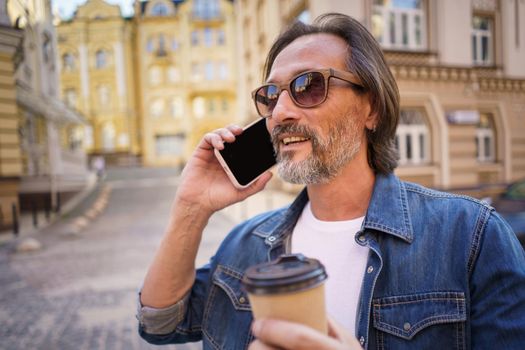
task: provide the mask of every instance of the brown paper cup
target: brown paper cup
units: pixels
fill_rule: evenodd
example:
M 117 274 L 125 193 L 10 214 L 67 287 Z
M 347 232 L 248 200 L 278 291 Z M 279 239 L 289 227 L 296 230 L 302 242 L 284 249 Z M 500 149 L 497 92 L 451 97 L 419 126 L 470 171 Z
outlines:
M 246 272 L 243 281 L 244 288 L 247 290 L 253 314 L 255 319 L 264 318 L 274 318 L 304 324 L 325 334 L 328 334 L 325 304 L 324 282 L 327 277 L 324 267 L 320 262 L 314 259 L 309 259 L 300 255 L 284 255 L 274 261 L 249 268 Z

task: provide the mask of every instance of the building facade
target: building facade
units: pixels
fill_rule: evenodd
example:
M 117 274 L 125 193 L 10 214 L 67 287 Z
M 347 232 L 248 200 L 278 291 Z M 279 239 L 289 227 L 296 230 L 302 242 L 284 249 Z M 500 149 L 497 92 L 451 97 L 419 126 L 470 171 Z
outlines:
M 356 18 L 370 30 L 382 46 L 388 63 L 398 83 L 401 96 L 401 114 L 396 139 L 400 160 L 396 173 L 403 178 L 436 188 L 468 192 L 469 188 L 489 187 L 525 177 L 525 64 L 525 2 L 518 0 L 473 0 L 465 1 L 443 0 L 414 0 L 410 1 L 382 0 L 275 0 L 259 1 L 241 0 L 236 3 L 237 25 L 242 36 L 240 53 L 242 65 L 239 98 L 241 114 L 256 118 L 252 103 L 246 91 L 250 91 L 261 83 L 265 55 L 276 36 L 288 24 L 296 20 L 310 22 L 320 14 L 328 12 L 342 12 Z
M 103 154 L 119 162 L 131 161 L 140 153 L 138 100 L 136 95 L 134 58 L 138 55 L 133 51 L 134 30 L 132 21 L 121 17 L 119 5 L 111 5 L 101 0 L 90 0 L 78 8 L 73 19 L 57 24 L 58 42 L 58 56 L 61 84 L 61 96 L 67 105 L 81 112 L 87 119 L 88 125 L 78 131 L 83 142 L 84 149 L 91 155 Z
M 235 31 L 235 24 L 232 2 L 223 0 L 203 0 L 183 1 L 152 0 L 135 3 L 136 48 L 138 67 L 138 91 L 141 103 L 140 110 L 142 117 L 142 150 L 145 165 L 158 165 L 183 164 L 204 133 L 232 122 L 237 112 L 236 106 Z
M 0 230 L 13 225 L 13 215 L 18 209 L 18 193 L 22 171 L 22 157 L 20 147 L 18 109 L 16 98 L 15 71 L 21 57 L 20 46 L 23 34 L 21 30 L 13 28 L 7 12 L 7 4 L 5 0 L 0 0 L 0 123 Z
M 86 155 L 76 144 L 75 129 L 84 123 L 83 117 L 63 104 L 59 98 L 59 81 L 55 58 L 57 50 L 55 33 L 49 0 L 27 0 L 23 1 L 2 1 L 1 5 L 4 29 L 0 39 L 14 44 L 13 33 L 20 33 L 22 40 L 15 46 L 1 46 L 9 48 L 11 60 L 8 55 L 3 56 L 2 105 L 0 109 L 2 117 L 1 132 L 1 154 L 0 192 L 8 191 L 7 200 L 2 200 L 0 226 L 4 227 L 13 224 L 15 214 L 28 207 L 29 202 L 34 209 L 60 209 L 60 194 L 76 192 L 84 188 L 90 179 L 86 164 Z M 8 14 L 8 22 L 4 19 Z
M 141 157 L 142 164 L 149 166 L 175 166 L 184 164 L 203 133 L 235 121 L 238 112 L 236 103 L 237 81 L 235 62 L 235 24 L 232 1 L 222 0 L 162 0 L 134 1 L 134 18 L 122 19 L 118 6 L 108 4 L 101 0 L 90 0 L 78 8 L 73 19 L 57 25 L 63 99 L 87 116 L 90 126 L 84 130 L 84 145 L 89 154 L 102 154 L 108 157 L 125 154 Z

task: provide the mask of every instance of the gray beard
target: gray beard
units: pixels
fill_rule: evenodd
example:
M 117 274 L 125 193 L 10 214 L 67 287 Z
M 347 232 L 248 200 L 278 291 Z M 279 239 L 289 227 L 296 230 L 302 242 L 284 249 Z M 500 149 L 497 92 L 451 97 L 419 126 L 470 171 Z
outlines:
M 353 159 L 360 149 L 360 141 L 358 136 L 357 127 L 351 116 L 345 120 L 338 121 L 330 130 L 326 139 L 320 139 L 312 130 L 305 126 L 301 126 L 293 124 L 281 126 L 276 126 L 272 132 L 272 138 L 274 141 L 274 146 L 277 156 L 277 173 L 283 180 L 295 184 L 302 184 L 306 185 L 327 183 L 337 176 L 348 163 Z M 278 135 L 284 132 L 297 133 L 309 138 L 312 145 L 312 153 L 305 159 L 299 162 L 294 162 L 293 159 L 294 152 L 279 152 Z

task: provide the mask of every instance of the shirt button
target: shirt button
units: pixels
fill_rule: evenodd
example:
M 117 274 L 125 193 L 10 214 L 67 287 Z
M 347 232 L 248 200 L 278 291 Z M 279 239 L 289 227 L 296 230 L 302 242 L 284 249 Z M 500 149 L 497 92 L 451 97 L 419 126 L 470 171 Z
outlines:
M 242 304 L 246 302 L 246 299 L 244 297 L 240 297 L 239 300 L 240 303 Z
M 271 235 L 268 239 L 269 242 L 274 242 L 276 239 L 276 237 L 272 236 Z
M 359 340 L 359 341 L 361 345 L 362 346 L 363 346 L 365 342 L 365 339 L 362 335 Z
M 411 327 L 411 324 L 407 322 L 405 322 L 403 326 L 403 328 L 405 331 L 409 331 Z
M 373 272 L 374 270 L 373 266 L 369 266 L 367 269 L 367 273 L 369 274 Z

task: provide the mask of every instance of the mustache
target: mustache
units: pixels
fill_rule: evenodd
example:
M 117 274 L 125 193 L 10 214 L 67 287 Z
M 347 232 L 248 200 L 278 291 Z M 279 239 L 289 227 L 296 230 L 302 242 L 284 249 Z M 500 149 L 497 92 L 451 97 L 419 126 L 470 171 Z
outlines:
M 314 146 L 318 144 L 318 140 L 315 132 L 307 126 L 303 125 L 293 124 L 286 124 L 284 125 L 278 125 L 274 127 L 271 133 L 271 137 L 274 148 L 277 151 L 279 147 L 281 135 L 286 134 L 298 134 L 310 139 Z

